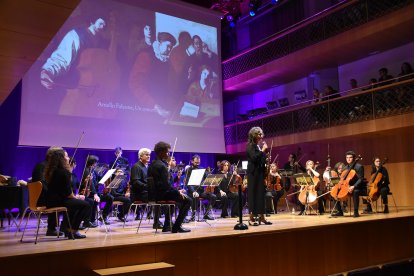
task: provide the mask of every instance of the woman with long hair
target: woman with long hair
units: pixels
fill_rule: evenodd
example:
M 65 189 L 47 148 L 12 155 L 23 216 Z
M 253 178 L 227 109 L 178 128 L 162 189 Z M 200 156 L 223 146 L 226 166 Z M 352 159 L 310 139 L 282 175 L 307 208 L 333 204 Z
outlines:
M 262 129 L 259 127 L 254 127 L 250 129 L 248 136 L 247 152 L 248 164 L 247 170 L 248 186 L 248 203 L 250 216 L 249 225 L 256 226 L 262 223 L 266 225 L 272 224 L 271 222 L 266 220 L 264 215 L 265 213 L 265 186 L 266 154 L 268 147 L 266 143 L 262 141 L 264 135 Z M 262 147 L 259 145 L 262 143 Z
M 62 147 L 52 152 L 45 170 L 45 178 L 48 185 L 47 198 L 47 202 L 46 204 L 48 208 L 65 206 L 67 208 L 72 229 L 67 224 L 67 218 L 63 219 L 61 226 L 61 230 L 64 232 L 66 237 L 70 238 L 81 239 L 87 237 L 78 232 L 79 227 L 81 222 L 89 217 L 91 213 L 91 208 L 89 204 L 84 201 L 84 196 L 75 196 L 73 193 L 71 183 L 71 172 L 69 164 L 69 158 L 67 153 Z

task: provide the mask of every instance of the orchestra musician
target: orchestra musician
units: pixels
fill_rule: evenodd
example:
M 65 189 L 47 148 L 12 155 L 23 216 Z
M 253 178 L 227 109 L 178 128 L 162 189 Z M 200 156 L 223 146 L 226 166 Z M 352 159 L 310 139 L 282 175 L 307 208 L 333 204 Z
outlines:
M 69 163 L 69 158 L 66 151 L 62 148 L 53 150 L 50 155 L 45 169 L 45 179 L 48 183 L 47 200 L 46 206 L 49 208 L 63 206 L 68 209 L 68 218 L 64 218 L 60 227 L 68 238 L 81 239 L 87 237 L 78 232 L 81 221 L 90 217 L 91 211 L 91 206 L 83 200 L 85 197 L 80 195 L 76 196 L 73 194 L 71 182 L 71 175 Z M 70 229 L 67 223 L 68 219 L 69 219 L 71 227 Z
M 129 162 L 128 159 L 122 156 L 123 151 L 121 147 L 116 147 L 115 149 L 115 153 L 114 153 L 116 157 L 110 164 L 111 164 L 111 168 L 122 168 L 125 174 L 129 174 L 130 168 Z
M 173 200 L 180 204 L 179 210 L 179 214 L 171 229 L 170 226 L 170 215 L 167 213 L 165 217 L 164 225 L 162 231 L 163 232 L 181 233 L 190 232 L 191 230 L 183 228 L 181 226 L 186 215 L 190 207 L 192 202 L 191 198 L 186 195 L 183 190 L 177 190 L 171 187 L 171 184 L 169 180 L 170 176 L 168 169 L 167 162 L 171 146 L 167 143 L 160 141 L 154 147 L 154 151 L 156 155 L 156 159 L 152 163 L 148 171 L 148 177 L 153 177 L 155 192 L 154 190 L 156 200 Z
M 205 192 L 204 187 L 198 186 L 200 187 L 195 187 L 191 185 L 187 185 L 191 176 L 191 172 L 196 169 L 200 169 L 201 157 L 196 154 L 192 156 L 191 162 L 191 166 L 186 169 L 185 176 L 185 182 L 184 184 L 187 189 L 187 194 L 192 200 L 192 213 L 190 221 L 195 221 L 195 215 L 197 208 L 197 200 L 194 198 L 202 198 L 208 200 L 208 206 L 202 219 L 211 220 L 215 220 L 208 214 L 214 205 L 217 199 L 217 197 L 214 193 L 210 192 Z M 206 176 L 208 172 L 206 170 Z
M 149 202 L 149 193 L 147 180 L 148 166 L 149 166 L 151 150 L 147 148 L 141 148 L 138 152 L 139 161 L 134 164 L 131 170 L 130 185 L 130 196 L 131 202 L 141 201 L 142 202 Z M 160 207 L 157 205 L 153 207 L 154 209 L 154 218 L 153 228 L 162 229 L 163 225 L 159 220 L 160 214 Z M 135 219 L 139 219 L 139 214 L 137 211 L 137 216 Z
M 220 161 L 220 174 L 224 174 L 224 178 L 216 188 L 215 193 L 217 197 L 221 202 L 222 206 L 222 210 L 221 217 L 223 218 L 228 217 L 228 211 L 227 211 L 229 200 L 232 202 L 231 209 L 231 217 L 233 218 L 238 217 L 239 213 L 238 205 L 239 199 L 237 192 L 231 192 L 229 188 L 231 184 L 233 184 L 236 180 L 237 176 L 239 179 L 240 177 L 237 173 L 236 168 L 232 173 L 229 171 L 230 163 L 226 160 Z M 229 183 L 231 178 L 231 181 L 233 183 Z
M 95 225 L 97 207 L 100 202 L 105 202 L 105 206 L 102 212 L 102 222 L 106 224 L 106 225 L 110 224 L 108 220 L 108 216 L 110 211 L 112 207 L 113 198 L 107 194 L 100 193 L 98 189 L 99 181 L 99 177 L 96 172 L 95 169 L 100 158 L 94 155 L 89 155 L 87 160 L 86 167 L 83 174 L 81 184 L 80 193 L 86 194 L 86 187 L 89 187 L 89 195 L 84 195 L 86 196 L 85 200 L 92 206 L 92 210 L 90 220 L 90 226 L 88 220 L 84 221 L 84 226 L 90 227 Z M 101 220 L 101 218 L 98 219 Z
M 381 159 L 378 157 L 374 157 L 372 165 L 371 174 L 371 176 L 375 175 L 377 172 L 382 174 L 382 176 L 378 183 L 378 187 L 379 193 L 381 196 L 384 207 L 383 213 L 389 213 L 388 204 L 388 194 L 390 190 L 389 187 L 390 183 L 389 176 L 387 169 L 383 166 L 381 164 Z M 372 207 L 369 201 L 368 200 L 367 205 L 367 206 L 363 213 L 372 213 Z
M 279 199 L 283 196 L 284 192 L 284 190 L 282 186 L 281 185 L 281 177 L 278 172 L 278 167 L 276 163 L 272 163 L 271 165 L 270 163 L 270 170 L 268 175 L 266 179 L 266 183 L 267 185 L 265 197 L 266 203 L 266 215 L 273 213 L 277 214 L 277 207 Z M 271 205 L 273 199 L 273 202 L 274 210 L 272 210 Z
M 264 134 L 260 127 L 254 127 L 249 130 L 248 137 L 248 142 L 246 150 L 248 162 L 247 172 L 248 186 L 248 202 L 250 217 L 248 223 L 253 226 L 257 226 L 262 223 L 267 225 L 273 224 L 271 222 L 266 220 L 264 215 L 265 213 L 265 188 L 266 154 L 268 147 L 264 141 L 262 147 L 259 146 L 262 142 Z
M 306 170 L 301 163 L 297 161 L 297 156 L 295 153 L 291 153 L 288 158 L 288 162 L 284 164 L 284 165 L 283 169 L 288 172 L 291 172 L 292 176 L 293 174 L 302 173 L 306 171 Z M 284 188 L 287 192 L 287 197 L 291 194 L 295 192 L 296 190 L 295 186 L 292 186 L 295 184 L 292 177 L 285 177 L 284 180 Z M 297 196 L 292 194 L 291 198 L 292 202 L 297 205 L 300 204 L 300 203 Z
M 129 195 L 127 195 L 128 183 L 127 178 L 124 178 L 118 187 L 110 190 L 110 195 L 113 199 L 113 201 L 119 201 L 123 203 L 121 206 L 118 206 L 118 213 L 117 217 L 121 222 L 125 222 L 126 219 L 125 216 L 127 214 L 131 204 L 131 202 L 129 198 Z M 124 175 L 124 171 L 120 168 L 117 168 L 112 177 L 112 181 L 115 177 Z
M 356 173 L 355 176 L 349 184 L 349 193 L 352 194 L 353 200 L 354 209 L 354 213 L 353 217 L 359 217 L 359 197 L 366 187 L 365 188 L 364 175 L 364 167 L 360 164 L 356 162 L 353 169 Z M 356 158 L 356 155 L 354 151 L 349 151 L 345 153 L 346 162 L 343 171 L 347 170 L 349 171 Z M 337 208 L 337 213 L 333 214 L 333 216 L 343 216 L 343 212 L 340 204 L 336 204 Z
M 31 182 L 42 181 L 42 191 L 37 203 L 38 206 L 46 206 L 46 196 L 48 188 L 48 184 L 45 179 L 44 174 L 45 169 L 48 163 L 48 160 L 53 152 L 53 151 L 61 149 L 60 147 L 49 147 L 46 153 L 45 160 L 42 161 L 36 164 L 32 172 L 32 177 Z M 47 221 L 47 229 L 46 236 L 57 236 L 56 227 L 56 219 L 54 213 L 49 213 Z M 59 233 L 59 235 L 63 235 L 63 233 Z
M 323 215 L 325 210 L 324 209 L 324 198 L 322 197 L 318 197 L 321 196 L 323 193 L 320 183 L 320 174 L 316 171 L 316 167 L 317 165 L 312 160 L 308 160 L 306 163 L 307 174 L 310 175 L 313 181 L 313 183 L 316 187 L 315 188 L 317 192 L 318 199 L 318 211 L 320 215 Z

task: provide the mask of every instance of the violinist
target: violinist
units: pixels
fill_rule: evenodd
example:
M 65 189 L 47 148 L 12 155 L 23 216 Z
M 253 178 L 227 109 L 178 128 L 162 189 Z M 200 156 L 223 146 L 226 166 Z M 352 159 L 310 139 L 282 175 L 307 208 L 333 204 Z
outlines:
M 148 171 L 148 176 L 153 178 L 155 191 L 155 200 L 167 200 L 165 201 L 173 200 L 180 204 L 179 213 L 171 229 L 170 226 L 170 215 L 166 213 L 163 229 L 162 227 L 162 232 L 183 233 L 191 231 L 188 229 L 182 228 L 182 224 L 192 202 L 191 198 L 187 196 L 183 190 L 179 191 L 171 187 L 169 180 L 169 175 L 167 162 L 171 146 L 167 143 L 160 141 L 154 147 L 154 151 L 156 155 L 156 159 L 152 163 Z
M 248 162 L 247 170 L 248 186 L 248 202 L 250 217 L 248 223 L 253 226 L 257 226 L 262 223 L 268 225 L 273 224 L 265 219 L 265 182 L 266 160 L 268 148 L 267 144 L 263 141 L 264 133 L 260 127 L 254 127 L 249 130 L 248 137 L 248 142 L 246 150 Z M 262 147 L 258 146 L 262 144 Z
M 383 214 L 384 213 L 389 213 L 388 204 L 388 194 L 390 190 L 389 188 L 390 180 L 389 182 L 389 177 L 387 169 L 383 166 L 381 164 L 381 159 L 378 157 L 374 157 L 372 165 L 371 174 L 371 176 L 375 175 L 377 172 L 382 174 L 382 176 L 379 182 L 378 183 L 378 189 L 382 199 L 384 206 Z M 367 208 L 362 212 L 365 213 L 372 213 L 372 207 L 368 200 L 367 204 Z
M 71 184 L 72 188 L 74 194 L 77 194 L 77 190 L 78 192 L 80 186 L 80 182 L 77 176 L 74 172 L 75 168 L 76 170 L 77 163 L 75 159 L 71 159 L 69 163 L 70 163 L 71 180 Z
M 42 191 L 37 203 L 38 206 L 46 206 L 46 196 L 48 188 L 48 184 L 46 181 L 44 174 L 45 169 L 48 163 L 48 161 L 53 152 L 53 151 L 62 149 L 59 147 L 49 147 L 46 153 L 45 160 L 42 161 L 36 164 L 32 172 L 32 182 L 41 181 L 42 183 Z M 47 221 L 47 229 L 46 236 L 57 236 L 56 227 L 56 219 L 54 213 L 49 213 Z M 63 233 L 59 233 L 59 235 L 63 235 Z
M 86 167 L 84 173 L 82 177 L 81 188 L 80 187 L 81 193 L 85 195 L 86 199 L 92 206 L 92 211 L 90 221 L 92 225 L 95 225 L 97 207 L 100 202 L 105 202 L 105 206 L 102 212 L 102 219 L 104 224 L 110 224 L 107 218 L 110 211 L 112 207 L 113 198 L 107 194 L 106 195 L 99 193 L 98 188 L 98 176 L 95 169 L 100 158 L 94 155 L 89 155 L 86 163 Z M 88 225 L 85 226 L 88 227 Z
M 353 200 L 354 209 L 354 213 L 353 217 L 359 217 L 359 197 L 366 187 L 364 187 L 364 168 L 360 163 L 355 163 L 353 170 L 355 171 L 355 176 L 349 184 L 349 194 L 352 194 Z M 343 169 L 344 171 L 341 175 L 346 171 L 348 171 L 351 169 L 352 165 L 355 161 L 356 155 L 354 151 L 348 151 L 345 155 L 346 161 L 345 165 Z M 343 212 L 340 204 L 336 204 L 337 208 L 337 213 L 332 216 L 343 216 Z
M 278 172 L 278 167 L 276 163 L 272 163 L 270 166 L 270 170 L 268 175 L 266 179 L 266 187 L 267 185 L 265 197 L 266 203 L 266 215 L 272 213 L 273 213 L 273 211 L 271 207 L 271 200 L 273 200 L 274 212 L 276 215 L 277 213 L 277 207 L 279 199 L 283 196 L 284 192 L 284 190 L 281 186 L 281 177 Z
M 214 193 L 210 192 L 206 192 L 203 187 L 199 186 L 200 187 L 195 187 L 187 184 L 191 176 L 191 172 L 196 169 L 200 169 L 201 157 L 196 154 L 192 156 L 191 162 L 191 166 L 186 170 L 185 175 L 185 181 L 184 185 L 186 186 L 187 190 L 187 195 L 193 200 L 192 209 L 192 215 L 190 221 L 195 221 L 195 214 L 197 207 L 197 200 L 194 198 L 202 198 L 208 200 L 208 206 L 206 211 L 202 219 L 211 220 L 215 220 L 208 214 L 214 205 L 217 199 L 217 197 Z M 206 169 L 206 174 L 208 173 Z
M 134 164 L 131 170 L 130 185 L 130 196 L 131 202 L 141 201 L 142 202 L 149 202 L 149 193 L 147 180 L 147 176 L 150 159 L 151 150 L 147 148 L 141 148 L 138 152 L 139 161 Z M 158 220 L 160 216 L 160 208 L 157 204 L 154 208 L 154 217 L 157 219 L 154 219 L 153 228 L 156 229 L 162 229 L 163 226 L 161 222 Z M 139 215 L 137 211 L 137 217 L 134 219 L 139 220 Z
M 237 174 L 237 170 L 235 170 L 231 173 L 229 170 L 230 164 L 227 160 L 223 160 L 220 164 L 220 173 L 224 175 L 223 179 L 215 190 L 216 197 L 221 201 L 222 206 L 222 210 L 221 217 L 223 218 L 228 217 L 228 209 L 227 211 L 229 200 L 230 200 L 232 204 L 231 211 L 231 217 L 236 218 L 239 214 L 238 204 L 239 200 L 238 193 L 229 191 L 230 185 L 235 183 L 237 179 L 241 179 L 239 175 Z M 231 181 L 233 183 L 230 183 L 230 179 Z
M 115 149 L 115 153 L 114 153 L 116 158 L 109 164 L 111 164 L 111 168 L 122 168 L 125 174 L 129 174 L 130 171 L 130 167 L 128 159 L 122 156 L 122 154 L 123 152 L 121 147 L 116 147 Z
M 118 206 L 118 214 L 117 216 L 120 222 L 125 222 L 125 215 L 127 214 L 130 207 L 131 203 L 130 199 L 126 195 L 128 187 L 127 179 L 125 178 L 116 189 L 111 189 L 110 194 L 110 195 L 113 199 L 113 201 L 119 201 L 123 203 L 121 206 Z M 120 168 L 117 168 L 112 177 L 112 181 L 115 177 L 124 175 L 124 171 Z
M 53 150 L 48 158 L 48 162 L 45 168 L 45 179 L 48 183 L 47 200 L 46 206 L 49 208 L 63 206 L 68 209 L 69 220 L 72 228 L 69 228 L 66 217 L 62 222 L 61 227 L 67 238 L 81 239 L 87 237 L 78 232 L 81 221 L 86 219 L 90 216 L 91 208 L 89 204 L 83 200 L 85 196 L 79 196 L 75 197 L 73 193 L 70 179 L 71 175 L 69 163 L 69 158 L 66 151 L 62 148 Z

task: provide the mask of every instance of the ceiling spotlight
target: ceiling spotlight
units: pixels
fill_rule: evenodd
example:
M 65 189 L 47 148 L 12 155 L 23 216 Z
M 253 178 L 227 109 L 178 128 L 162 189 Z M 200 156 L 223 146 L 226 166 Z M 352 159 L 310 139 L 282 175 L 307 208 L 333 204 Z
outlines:
M 262 0 L 250 0 L 248 5 L 250 9 L 250 13 L 249 11 L 250 16 L 252 16 L 252 17 L 256 15 L 258 10 L 262 3 Z
M 226 16 L 226 18 L 228 22 L 232 22 L 234 19 L 232 15 L 230 14 Z

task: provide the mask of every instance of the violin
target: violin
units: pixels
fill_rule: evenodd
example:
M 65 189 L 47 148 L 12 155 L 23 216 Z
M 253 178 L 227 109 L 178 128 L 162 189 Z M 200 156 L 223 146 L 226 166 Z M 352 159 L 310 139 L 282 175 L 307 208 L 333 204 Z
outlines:
M 233 193 L 237 193 L 238 191 L 238 186 L 243 184 L 243 180 L 241 176 L 239 175 L 234 175 L 233 180 L 232 178 L 232 183 L 229 184 L 229 191 Z M 244 191 L 245 187 L 242 186 L 242 191 Z
M 360 155 L 355 158 L 348 171 L 347 169 L 342 172 L 340 177 L 340 181 L 332 188 L 331 193 L 330 193 L 333 198 L 338 201 L 345 201 L 348 199 L 349 195 L 349 189 L 350 185 L 349 184 L 356 175 L 356 171 L 354 169 L 355 165 L 357 161 L 363 159 Z
M 379 192 L 380 187 L 380 183 L 382 179 L 383 175 L 380 171 L 382 167 L 387 161 L 389 159 L 385 158 L 384 159 L 380 164 L 375 173 L 371 175 L 371 179 L 368 185 L 370 188 L 368 196 L 368 200 L 371 202 L 376 201 L 379 197 L 380 193 Z

